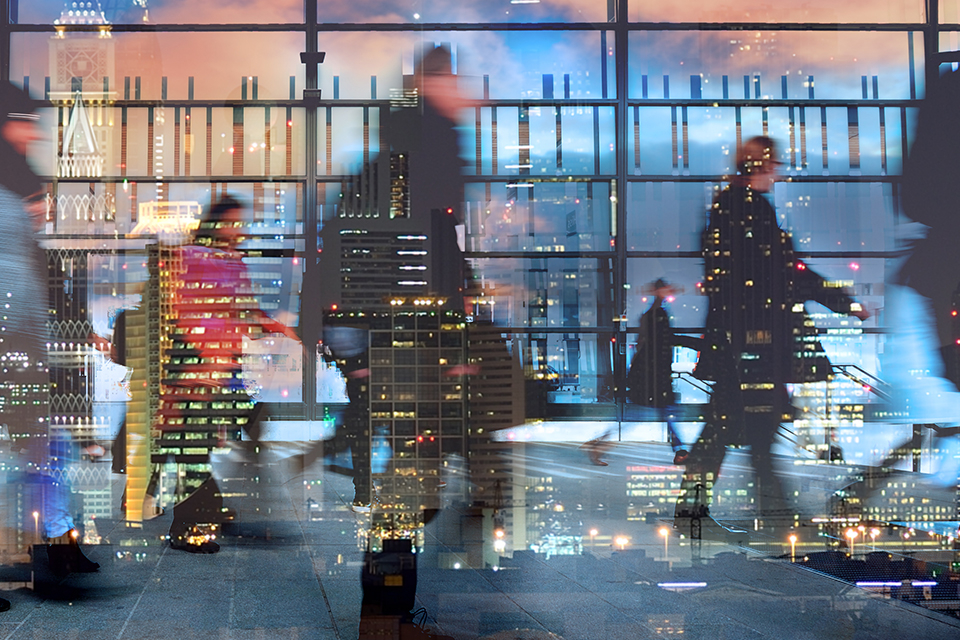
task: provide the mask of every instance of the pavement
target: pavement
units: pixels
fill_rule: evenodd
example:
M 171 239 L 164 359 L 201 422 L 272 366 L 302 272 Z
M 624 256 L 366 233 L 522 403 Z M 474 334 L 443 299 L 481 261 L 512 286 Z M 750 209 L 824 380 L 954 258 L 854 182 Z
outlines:
M 889 596 L 889 590 L 865 589 L 789 562 L 781 532 L 751 531 L 747 522 L 710 525 L 698 545 L 662 517 L 624 520 L 618 501 L 624 501 L 618 458 L 661 465 L 670 450 L 637 444 L 611 453 L 611 467 L 589 467 L 573 443 L 510 445 L 504 469 L 513 469 L 513 487 L 524 487 L 528 502 L 522 510 L 512 503 L 514 520 L 522 519 L 527 539 L 502 555 L 472 552 L 466 523 L 491 513 L 451 504 L 423 530 L 421 553 L 417 554 L 416 606 L 425 608 L 429 632 L 463 640 L 629 640 L 680 635 L 694 639 L 960 639 L 960 620 Z M 171 549 L 163 537 L 169 527 L 169 514 L 142 523 L 101 522 L 98 527 L 104 543 L 87 547 L 88 555 L 102 565 L 98 573 L 71 575 L 45 598 L 23 587 L 3 594 L 12 610 L 0 614 L 0 639 L 189 640 L 417 638 L 406 624 L 402 636 L 363 605 L 360 579 L 365 560 L 364 542 L 372 522 L 371 514 L 353 513 L 352 486 L 347 477 L 325 471 L 321 463 L 302 471 L 279 455 L 225 481 L 238 519 L 220 539 L 221 552 L 202 556 Z M 829 547 L 810 532 L 803 532 L 800 553 Z M 541 488 L 563 498 L 564 510 L 543 507 L 560 502 L 529 498 Z M 821 479 L 841 486 L 846 481 L 832 469 Z M 596 526 L 596 537 L 571 529 Z M 595 508 L 610 494 L 609 507 Z

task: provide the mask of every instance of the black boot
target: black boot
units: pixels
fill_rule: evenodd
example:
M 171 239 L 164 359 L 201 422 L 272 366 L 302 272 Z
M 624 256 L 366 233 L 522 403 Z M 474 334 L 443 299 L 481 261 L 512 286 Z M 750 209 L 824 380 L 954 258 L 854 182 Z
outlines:
M 217 553 L 220 549 L 220 545 L 213 541 L 217 538 L 218 525 L 209 523 L 205 524 L 187 523 L 175 523 L 171 526 L 170 535 L 170 545 L 173 549 L 202 554 L 210 554 Z
M 175 506 L 169 536 L 171 548 L 196 553 L 209 554 L 219 552 L 220 546 L 215 541 L 219 534 L 220 524 L 225 518 L 223 511 L 223 503 L 218 486 L 213 478 L 207 478 L 196 491 Z
M 99 563 L 94 562 L 87 558 L 78 544 L 78 533 L 74 528 L 66 533 L 50 540 L 47 550 L 50 568 L 54 575 L 62 577 L 70 573 L 89 573 L 96 572 L 100 567 Z

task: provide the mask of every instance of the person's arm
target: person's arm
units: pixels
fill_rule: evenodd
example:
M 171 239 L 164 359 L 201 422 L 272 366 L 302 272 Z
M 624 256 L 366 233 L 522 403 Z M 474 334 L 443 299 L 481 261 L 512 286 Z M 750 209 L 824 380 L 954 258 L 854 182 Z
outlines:
M 697 337 L 673 333 L 673 345 L 697 351 L 702 351 L 708 345 L 708 341 L 703 337 Z
M 872 317 L 870 311 L 856 300 L 849 289 L 835 286 L 806 265 L 806 263 L 794 256 L 793 261 L 794 276 L 793 277 L 796 293 L 800 294 L 797 298 L 816 301 L 835 312 L 856 317 L 862 321 Z
M 300 339 L 295 329 L 273 318 L 258 307 L 250 309 L 257 318 L 257 324 L 263 333 L 279 333 L 298 341 Z
M 294 329 L 283 322 L 272 317 L 260 307 L 245 265 L 239 257 L 234 268 L 238 271 L 228 276 L 235 279 L 234 285 L 237 296 L 243 296 L 248 302 L 243 311 L 247 316 L 246 321 L 250 328 L 256 327 L 264 334 L 282 334 L 299 342 L 299 337 Z

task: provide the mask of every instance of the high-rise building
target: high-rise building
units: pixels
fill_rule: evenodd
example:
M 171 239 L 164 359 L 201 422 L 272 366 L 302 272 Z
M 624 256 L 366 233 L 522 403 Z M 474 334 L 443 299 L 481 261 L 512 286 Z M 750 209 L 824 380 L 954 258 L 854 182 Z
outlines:
M 332 277 L 323 280 L 321 296 L 324 308 L 334 305 L 367 310 L 388 308 L 390 299 L 395 297 L 408 298 L 432 295 L 452 300 L 462 292 L 463 259 L 458 246 L 456 226 L 452 215 L 444 211 L 433 211 L 414 219 L 378 217 L 363 218 L 339 217 L 326 222 L 324 231 L 323 260 Z
M 385 512 L 395 519 L 410 518 L 414 528 L 423 510 L 439 507 L 439 492 L 444 482 L 444 468 L 455 460 L 462 464 L 468 430 L 466 364 L 466 330 L 462 312 L 447 307 L 442 299 L 433 298 L 395 299 L 382 311 L 339 309 L 324 314 L 327 325 L 359 327 L 365 330 L 369 369 L 369 382 L 364 413 L 369 416 L 369 425 L 358 437 L 368 437 L 374 457 L 386 445 L 390 447 L 392 457 L 384 473 L 376 475 Z

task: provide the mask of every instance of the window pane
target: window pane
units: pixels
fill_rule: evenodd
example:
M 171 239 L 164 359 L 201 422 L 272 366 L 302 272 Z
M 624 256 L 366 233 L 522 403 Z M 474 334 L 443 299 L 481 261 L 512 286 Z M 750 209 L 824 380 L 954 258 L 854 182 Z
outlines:
M 415 2 L 407 0 L 386 0 L 375 5 L 343 3 L 318 3 L 318 19 L 322 23 L 408 23 L 413 27 L 421 23 L 456 23 L 469 22 L 476 23 L 499 22 L 537 23 L 542 22 L 606 22 L 608 18 L 608 9 L 605 3 L 588 0 L 567 0 L 561 3 L 536 0 L 512 0 L 496 3 L 477 0 L 451 3 L 444 0 L 422 0 Z
M 697 32 L 663 32 L 646 31 L 630 33 L 630 98 L 710 99 L 864 99 L 863 77 L 869 78 L 869 98 L 902 99 L 916 95 L 917 87 L 910 84 L 922 80 L 922 57 L 910 52 L 908 34 L 903 32 L 763 32 L 741 31 Z M 914 51 L 922 51 L 922 43 L 914 40 Z M 878 86 L 877 97 L 873 94 L 874 75 Z
M 819 23 L 845 22 L 856 23 L 874 22 L 881 23 L 896 23 L 919 22 L 924 20 L 924 4 L 922 0 L 879 0 L 867 2 L 852 2 L 838 3 L 827 0 L 813 0 L 794 5 L 787 3 L 760 5 L 753 3 L 729 3 L 717 6 L 705 5 L 694 0 L 681 0 L 671 3 L 656 3 L 630 2 L 630 21 L 657 22 L 786 22 Z
M 474 316 L 491 322 L 499 326 L 553 329 L 567 328 L 571 330 L 588 327 L 610 327 L 612 322 L 610 285 L 612 276 L 607 258 L 476 258 L 471 260 L 474 277 L 479 279 L 484 308 L 474 305 L 471 310 Z
M 705 214 L 712 200 L 715 186 L 711 184 L 666 182 L 633 182 L 628 185 L 627 202 L 626 238 L 628 251 L 699 251 L 700 233 L 704 227 Z
M 515 180 L 504 183 L 467 184 L 466 220 L 465 229 L 467 248 L 472 251 L 542 251 L 553 252 L 576 251 L 609 251 L 609 240 L 612 234 L 611 184 L 580 181 L 532 181 L 519 175 Z
M 229 8 L 222 3 L 198 3 L 187 0 L 158 0 L 142 1 L 102 0 L 98 2 L 50 0 L 13 0 L 19 24 L 53 24 L 58 19 L 63 25 L 76 21 L 96 22 L 101 18 L 112 24 L 171 24 L 248 23 L 252 22 L 275 23 L 297 23 L 303 20 L 303 0 L 261 1 L 245 4 L 243 10 Z M 99 7 L 101 14 L 94 12 Z
M 384 99 L 399 97 L 405 87 L 410 87 L 417 55 L 425 48 L 449 43 L 452 53 L 453 72 L 459 76 L 460 89 L 473 99 L 542 99 L 551 96 L 557 99 L 570 98 L 587 100 L 616 97 L 612 33 L 592 31 L 558 32 L 553 31 L 515 32 L 467 31 L 402 33 L 388 32 L 324 32 L 319 35 L 319 48 L 327 54 L 320 68 L 320 86 L 324 99 L 369 99 L 375 86 L 377 98 Z
M 38 96 L 43 94 L 47 77 L 52 97 L 74 92 L 78 86 L 85 92 L 102 92 L 106 100 L 249 100 L 285 100 L 291 97 L 291 77 L 298 90 L 304 86 L 304 66 L 300 63 L 299 54 L 303 49 L 303 35 L 289 33 L 114 33 L 105 39 L 89 33 L 68 32 L 63 38 L 52 38 L 48 33 L 19 33 L 12 36 L 11 78 L 19 83 L 25 78 L 30 78 L 30 87 Z

